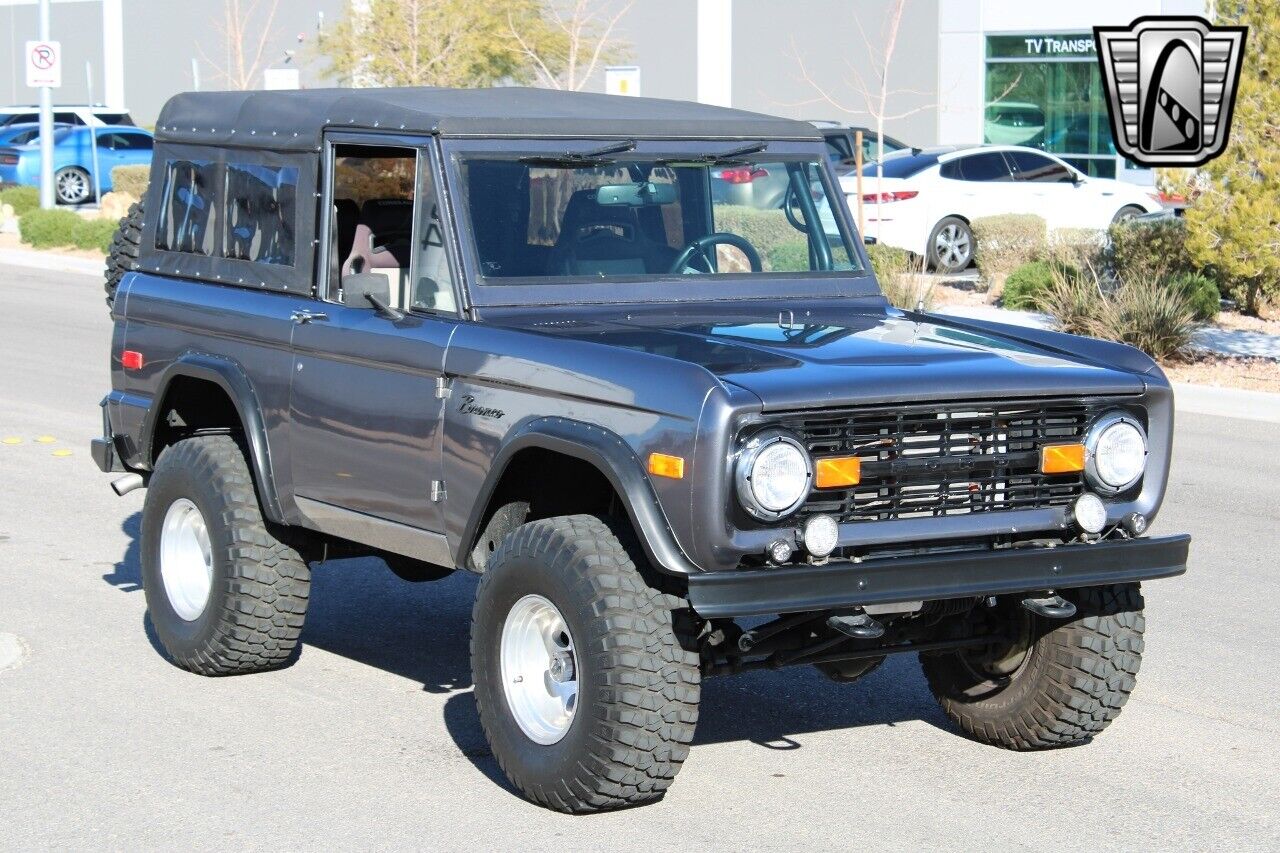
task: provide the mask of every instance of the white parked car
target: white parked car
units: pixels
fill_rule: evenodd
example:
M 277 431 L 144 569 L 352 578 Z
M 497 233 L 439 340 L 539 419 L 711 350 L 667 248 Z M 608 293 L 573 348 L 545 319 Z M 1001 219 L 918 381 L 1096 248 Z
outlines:
M 912 149 L 896 153 L 864 169 L 862 189 L 866 235 L 881 243 L 902 248 L 925 258 L 938 272 L 953 273 L 965 269 L 973 259 L 976 244 L 969 224 L 976 218 L 1001 214 L 1035 214 L 1044 217 L 1049 229 L 1068 228 L 1104 229 L 1116 221 L 1163 208 L 1156 190 L 1114 180 L 1087 176 L 1055 156 L 1031 148 L 1003 145 L 976 145 Z M 841 177 L 842 188 L 856 214 L 857 194 L 856 175 Z M 884 170 L 877 187 L 878 170 Z

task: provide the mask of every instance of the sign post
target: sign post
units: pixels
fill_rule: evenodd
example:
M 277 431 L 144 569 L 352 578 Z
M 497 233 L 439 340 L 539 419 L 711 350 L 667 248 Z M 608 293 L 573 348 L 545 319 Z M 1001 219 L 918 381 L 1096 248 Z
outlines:
M 53 166 L 53 130 L 52 89 L 61 86 L 61 43 L 50 40 L 50 0 L 40 0 L 39 31 L 39 40 L 26 42 L 26 56 L 27 86 L 40 89 L 40 148 L 41 152 L 40 191 L 41 208 L 52 209 L 55 205 Z

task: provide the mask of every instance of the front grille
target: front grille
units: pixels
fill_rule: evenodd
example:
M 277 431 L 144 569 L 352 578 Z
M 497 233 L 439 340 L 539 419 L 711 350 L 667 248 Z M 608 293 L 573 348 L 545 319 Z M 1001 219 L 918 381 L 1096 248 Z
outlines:
M 1083 474 L 1047 475 L 1039 473 L 1039 449 L 1045 444 L 1082 442 L 1085 430 L 1098 409 L 1080 400 L 1048 401 L 1041 400 L 899 406 L 884 408 L 799 413 L 783 417 L 778 425 L 797 434 L 814 458 L 832 455 L 855 455 L 861 458 L 861 482 L 854 488 L 812 491 L 799 516 L 828 513 L 847 523 L 1051 507 L 1069 504 L 1084 490 Z

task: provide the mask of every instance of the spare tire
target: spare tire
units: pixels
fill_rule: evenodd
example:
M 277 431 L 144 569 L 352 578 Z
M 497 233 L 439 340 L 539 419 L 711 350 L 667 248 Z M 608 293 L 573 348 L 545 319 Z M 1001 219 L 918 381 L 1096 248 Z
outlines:
M 125 273 L 136 269 L 142 237 L 143 215 L 143 202 L 139 201 L 131 205 L 125 217 L 121 219 L 116 233 L 111 243 L 106 263 L 105 280 L 106 301 L 109 308 L 113 304 L 116 290 Z

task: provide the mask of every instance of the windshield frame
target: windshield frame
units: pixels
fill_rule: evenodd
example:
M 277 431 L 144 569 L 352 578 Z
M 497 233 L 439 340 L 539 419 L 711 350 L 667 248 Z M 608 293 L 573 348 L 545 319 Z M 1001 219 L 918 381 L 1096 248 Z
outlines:
M 470 303 L 478 307 L 627 303 L 707 302 L 756 299 L 855 297 L 881 294 L 841 190 L 825 154 L 825 144 L 818 136 L 811 142 L 764 139 L 769 149 L 751 157 L 763 161 L 773 158 L 804 158 L 816 163 L 835 221 L 861 269 L 849 271 L 815 271 L 784 273 L 618 276 L 605 279 L 577 277 L 531 280 L 485 278 L 481 272 L 465 188 L 461 175 L 461 160 L 476 156 L 512 159 L 530 155 L 558 155 L 570 152 L 589 152 L 629 137 L 619 136 L 566 139 L 498 139 L 442 138 L 443 162 Z M 615 157 L 620 161 L 712 154 L 755 141 L 744 137 L 740 140 L 697 138 L 636 140 L 636 149 Z

